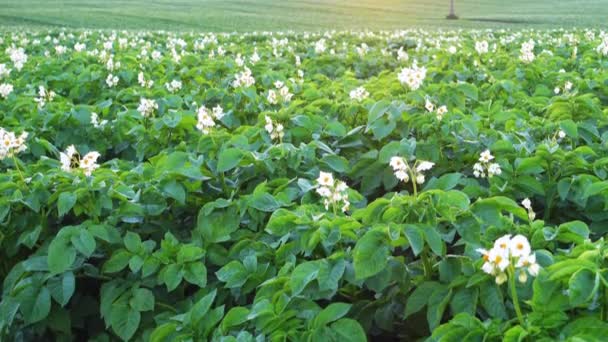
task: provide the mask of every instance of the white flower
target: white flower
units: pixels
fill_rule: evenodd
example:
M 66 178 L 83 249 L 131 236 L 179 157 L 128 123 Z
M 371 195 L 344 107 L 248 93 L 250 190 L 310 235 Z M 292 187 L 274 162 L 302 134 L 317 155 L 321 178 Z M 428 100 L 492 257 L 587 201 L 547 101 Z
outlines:
M 103 120 L 99 121 L 99 117 L 98 117 L 97 113 L 93 112 L 91 114 L 91 121 L 92 125 L 96 128 L 101 128 L 107 124 L 107 120 Z
M 316 189 L 316 190 L 319 195 L 323 197 L 330 197 L 331 195 L 331 191 L 329 188 L 322 186 Z
M 252 75 L 252 73 L 250 69 L 246 67 L 243 68 L 245 69 L 241 72 L 236 74 L 232 85 L 236 88 L 241 87 L 249 87 L 255 84 L 255 80 Z
M 0 95 L 1 97 L 6 99 L 13 91 L 13 87 L 12 85 L 7 83 L 2 83 L 4 84 L 0 84 Z
M 488 52 L 488 49 L 489 45 L 487 41 L 483 40 L 484 41 L 479 41 L 475 42 L 475 49 L 480 55 Z
M 403 170 L 399 170 L 395 172 L 395 175 L 398 180 L 399 178 L 399 180 L 407 183 L 409 180 L 409 176 L 407 172 Z
M 533 276 L 537 276 L 540 270 L 540 266 L 537 264 L 535 254 L 531 254 L 524 256 L 520 257 L 515 267 L 524 268 L 529 272 L 529 274 Z
M 492 263 L 495 268 L 500 271 L 504 271 L 510 264 L 508 252 L 508 250 L 496 249 L 498 248 L 494 248 L 489 251 L 488 256 L 489 262 Z
M 395 170 L 401 170 L 405 168 L 406 166 L 402 157 L 394 156 L 392 157 L 391 157 L 389 165 Z
M 152 99 L 149 99 L 141 98 L 137 110 L 143 117 L 147 117 L 153 115 L 156 109 L 157 110 L 158 109 L 158 105 L 156 101 Z
M 509 246 L 510 254 L 514 257 L 520 257 L 527 256 L 531 253 L 531 248 L 527 238 L 522 235 L 515 235 L 510 241 Z
M 406 68 L 402 69 L 398 76 L 398 80 L 403 84 L 408 86 L 412 90 L 417 90 L 422 84 L 426 76 L 427 69 L 423 67 L 419 67 L 415 64 L 410 68 Z
M 117 85 L 119 81 L 119 77 L 111 74 L 109 74 L 106 79 L 106 84 L 111 88 Z
M 420 174 L 416 175 L 416 182 L 419 184 L 423 184 L 425 180 L 425 176 L 423 174 Z
M 56 94 L 55 93 L 54 91 L 48 91 L 43 87 L 45 86 L 39 86 L 39 91 L 38 94 L 40 95 L 33 100 L 38 103 L 38 108 L 40 108 L 44 107 L 47 102 L 51 102 L 54 98 Z
M 492 156 L 489 150 L 484 150 L 480 155 L 479 161 L 483 163 L 487 163 L 495 158 Z
M 435 164 L 435 163 L 427 161 L 418 161 L 418 166 L 417 164 L 416 170 L 419 172 L 430 170 Z
M 333 187 L 334 185 L 334 180 L 333 175 L 334 174 L 321 171 L 319 176 L 317 180 L 318 183 L 323 186 Z
M 510 244 L 511 235 L 504 235 L 495 241 L 493 249 L 504 251 L 508 252 L 508 251 Z
M 318 185 L 316 191 L 323 199 L 323 203 L 326 210 L 329 210 L 330 204 L 335 210 L 339 207 L 344 212 L 348 210 L 350 206 L 350 204 L 347 191 L 348 187 L 344 181 L 335 181 L 333 175 L 333 174 L 321 171 L 317 181 Z
M 11 69 L 7 68 L 6 65 L 7 64 L 0 64 L 0 79 L 5 78 L 3 77 L 8 77 L 10 75 Z
M 523 207 L 529 210 L 531 209 L 531 202 L 529 198 L 525 198 L 521 203 Z
M 566 137 L 566 133 L 562 130 L 560 130 L 559 129 L 558 134 L 559 139 L 564 139 Z
M 11 157 L 27 149 L 26 140 L 29 134 L 24 131 L 18 137 L 14 132 L 8 131 L 0 127 L 0 160 L 1 160 L 7 157 Z
M 425 101 L 425 107 L 427 111 L 432 112 L 434 111 L 434 104 L 427 99 Z
M 166 88 L 169 92 L 174 93 L 182 89 L 182 82 L 178 80 L 173 80 L 169 83 L 166 83 L 165 86 Z
M 349 95 L 351 99 L 356 101 L 360 102 L 367 98 L 368 98 L 369 94 L 364 87 L 359 87 L 355 89 L 351 91 L 350 91 Z
M 221 107 L 218 109 L 214 109 L 211 114 L 210 114 L 208 109 L 204 106 L 201 106 L 197 111 L 197 128 L 204 134 L 209 134 L 211 128 L 215 127 L 216 123 L 215 122 L 214 117 L 217 118 L 223 116 L 223 109 L 220 114 Z
M 88 152 L 81 160 L 79 157 L 74 145 L 69 145 L 65 152 L 60 152 L 60 158 L 61 168 L 63 171 L 70 172 L 74 170 L 74 168 L 79 168 L 83 170 L 86 176 L 90 176 L 95 169 L 99 168 L 99 164 L 97 164 L 97 160 L 100 156 L 99 152 L 94 151 Z

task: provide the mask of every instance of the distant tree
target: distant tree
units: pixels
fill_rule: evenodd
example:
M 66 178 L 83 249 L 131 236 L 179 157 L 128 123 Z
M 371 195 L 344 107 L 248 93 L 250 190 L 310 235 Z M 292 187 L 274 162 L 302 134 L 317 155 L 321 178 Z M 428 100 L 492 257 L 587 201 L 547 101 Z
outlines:
M 446 18 L 449 19 L 453 20 L 458 19 L 458 17 L 455 13 L 454 8 L 454 0 L 450 0 L 450 11 Z

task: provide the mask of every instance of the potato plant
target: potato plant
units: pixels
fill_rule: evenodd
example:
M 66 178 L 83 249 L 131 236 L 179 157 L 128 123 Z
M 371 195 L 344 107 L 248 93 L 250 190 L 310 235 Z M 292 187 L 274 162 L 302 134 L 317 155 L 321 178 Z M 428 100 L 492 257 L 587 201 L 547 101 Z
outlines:
M 487 30 L 213 34 L 156 32 L 58 30 L 3 33 L 0 40 L 0 340 L 17 341 L 414 341 L 602 341 L 608 333 L 608 246 L 604 243 L 608 213 L 608 34 L 598 30 Z

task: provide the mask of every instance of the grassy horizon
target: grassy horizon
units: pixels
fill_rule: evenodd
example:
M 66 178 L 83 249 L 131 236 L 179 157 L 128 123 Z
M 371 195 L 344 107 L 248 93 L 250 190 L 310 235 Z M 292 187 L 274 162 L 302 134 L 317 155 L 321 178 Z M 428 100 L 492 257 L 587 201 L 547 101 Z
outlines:
M 534 1 L 515 0 L 505 4 L 499 0 L 488 0 L 456 1 L 456 12 L 462 18 L 453 22 L 445 19 L 449 6 L 449 0 L 408 0 L 404 1 L 390 0 L 375 1 L 371 0 L 297 0 L 291 1 L 269 0 L 157 0 L 111 1 L 81 0 L 64 1 L 56 0 L 0 0 L 0 26 L 34 28 L 57 27 L 103 29 L 192 30 L 199 31 L 273 31 L 282 30 L 311 31 L 333 29 L 394 29 L 410 27 L 469 28 L 514 27 L 545 28 L 583 26 L 606 26 L 605 20 L 608 16 L 608 8 L 602 0 L 555 1 L 545 0 Z

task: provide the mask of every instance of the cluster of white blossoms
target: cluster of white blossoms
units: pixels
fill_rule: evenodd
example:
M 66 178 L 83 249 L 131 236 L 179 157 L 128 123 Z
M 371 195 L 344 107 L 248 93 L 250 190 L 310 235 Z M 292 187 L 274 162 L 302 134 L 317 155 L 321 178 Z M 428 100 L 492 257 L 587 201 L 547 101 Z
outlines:
M 431 113 L 435 113 L 438 120 L 442 120 L 443 116 L 448 112 L 447 106 L 443 105 L 438 107 L 439 108 L 435 108 L 435 106 L 429 99 L 425 99 L 425 109 L 429 112 Z
M 351 93 L 349 93 L 351 99 L 356 101 L 360 102 L 369 97 L 369 92 L 363 87 L 359 87 L 349 92 Z
M 82 43 L 76 43 L 74 46 L 74 50 L 77 52 L 81 52 L 85 50 L 86 50 L 86 44 Z
M 481 269 L 486 273 L 495 276 L 496 283 L 500 285 L 508 279 L 507 273 L 509 268 L 515 272 L 518 272 L 518 278 L 520 282 L 525 283 L 528 277 L 528 273 L 532 276 L 537 276 L 541 267 L 537 264 L 535 255 L 532 251 L 528 239 L 522 235 L 517 235 L 513 237 L 510 235 L 505 235 L 495 241 L 493 248 L 488 251 L 481 248 L 477 249 L 477 252 L 481 253 L 484 261 Z
M 1 97 L 5 99 L 13 92 L 13 87 L 11 84 L 7 83 L 2 83 L 4 84 L 0 84 L 0 97 Z
M 392 167 L 396 178 L 406 183 L 410 181 L 410 177 L 418 184 L 424 183 L 425 179 L 424 172 L 429 170 L 435 165 L 433 162 L 418 160 L 415 162 L 413 167 L 411 167 L 404 158 L 397 156 L 393 156 L 390 161 L 389 165 Z
M 606 34 L 605 33 L 602 37 L 602 42 L 597 46 L 596 51 L 600 54 L 604 56 L 608 56 L 608 35 Z
M 404 51 L 403 47 L 400 47 L 398 51 L 397 52 L 397 60 L 400 61 L 407 61 L 409 60 L 409 56 L 405 50 Z
M 426 76 L 427 69 L 424 67 L 419 67 L 414 63 L 411 68 L 403 68 L 399 74 L 398 73 L 398 78 L 401 83 L 408 86 L 412 90 L 417 90 L 422 84 Z
M 57 94 L 53 91 L 47 91 L 44 86 L 39 86 L 38 97 L 37 97 L 33 100 L 38 104 L 38 108 L 43 108 L 47 102 L 51 102 Z
M 0 64 L 0 79 L 5 78 L 3 77 L 8 77 L 10 75 L 11 69 L 7 68 L 6 65 L 7 64 Z
M 28 136 L 28 132 L 22 132 L 18 137 L 14 132 L 8 131 L 0 127 L 0 160 L 1 160 L 7 157 L 11 157 L 18 153 L 25 151 L 27 148 L 25 142 Z
M 170 82 L 165 84 L 166 89 L 170 92 L 173 93 L 177 92 L 177 91 L 181 90 L 182 86 L 182 82 L 178 80 L 173 80 Z
M 156 101 L 152 99 L 149 99 L 141 98 L 137 110 L 143 117 L 147 117 L 153 115 L 156 110 L 158 109 L 158 105 Z
M 569 92 L 572 88 L 573 87 L 573 83 L 569 81 L 566 81 L 564 84 L 563 89 L 564 93 Z M 554 92 L 556 95 L 560 93 L 562 89 L 562 88 L 559 87 L 555 87 L 554 90 Z
M 475 49 L 477 52 L 477 53 L 481 55 L 482 54 L 488 53 L 489 49 L 489 45 L 487 41 L 483 40 L 484 41 L 476 41 L 475 44 Z
M 473 167 L 473 173 L 476 178 L 483 178 L 487 177 L 490 178 L 496 175 L 500 175 L 502 172 L 500 165 L 497 163 L 490 162 L 494 159 L 494 157 L 489 150 L 484 150 L 480 155 L 479 162 L 475 163 Z
M 243 87 L 249 87 L 255 84 L 255 80 L 250 69 L 246 67 L 243 68 L 245 69 L 241 72 L 236 74 L 234 80 L 232 84 L 234 88 Z
M 281 141 L 283 138 L 285 133 L 284 132 L 284 126 L 280 123 L 273 122 L 271 118 L 267 116 L 265 116 L 265 125 L 264 127 L 267 132 L 273 140 L 277 140 Z
M 528 42 L 524 42 L 521 46 L 520 53 L 520 60 L 525 63 L 530 63 L 534 61 L 535 57 L 533 50 L 535 46 L 535 45 L 534 41 L 530 39 Z
M 107 77 L 106 80 L 106 84 L 111 88 L 117 85 L 119 81 L 119 77 L 110 73 Z
M 196 127 L 204 134 L 209 134 L 211 128 L 216 125 L 215 120 L 220 120 L 225 114 L 221 106 L 218 105 L 212 109 L 211 112 L 204 106 L 201 106 L 197 111 L 197 123 Z
M 527 210 L 529 220 L 532 221 L 535 219 L 536 215 L 532 208 L 530 199 L 529 198 L 525 198 L 521 203 L 523 207 Z
M 320 54 L 320 53 L 324 53 L 326 50 L 326 41 L 325 39 L 321 39 L 315 43 L 314 47 L 315 53 Z
M 271 89 L 268 91 L 267 100 L 270 104 L 276 104 L 280 102 L 278 101 L 284 102 L 288 102 L 292 99 L 293 95 L 289 90 L 289 88 L 281 81 L 275 81 L 274 85 L 276 89 Z
M 101 154 L 95 151 L 88 152 L 84 157 L 80 158 L 78 153 L 73 145 L 69 145 L 65 152 L 60 152 L 60 157 L 61 167 L 63 171 L 70 172 L 75 169 L 79 168 L 84 171 L 85 175 L 90 176 L 94 170 L 100 166 L 96 163 Z
M 28 59 L 28 57 L 25 53 L 24 49 L 20 47 L 18 48 L 17 48 L 13 46 L 6 49 L 6 53 L 8 54 L 10 59 L 13 63 L 14 67 L 19 71 L 21 70 Z
M 348 188 L 345 182 L 334 179 L 333 174 L 321 171 L 319 176 L 317 179 L 318 186 L 316 191 L 323 199 L 324 206 L 326 210 L 329 210 L 330 205 L 335 209 L 339 206 L 344 213 L 350 208 L 350 204 L 347 192 Z
M 138 75 L 138 82 L 140 86 L 146 88 L 150 88 L 154 85 L 154 81 L 152 80 L 146 80 L 144 74 L 141 70 Z
M 92 112 L 90 117 L 91 123 L 95 128 L 102 128 L 106 125 L 108 121 L 106 120 L 105 119 L 100 121 L 97 113 L 93 112 Z

